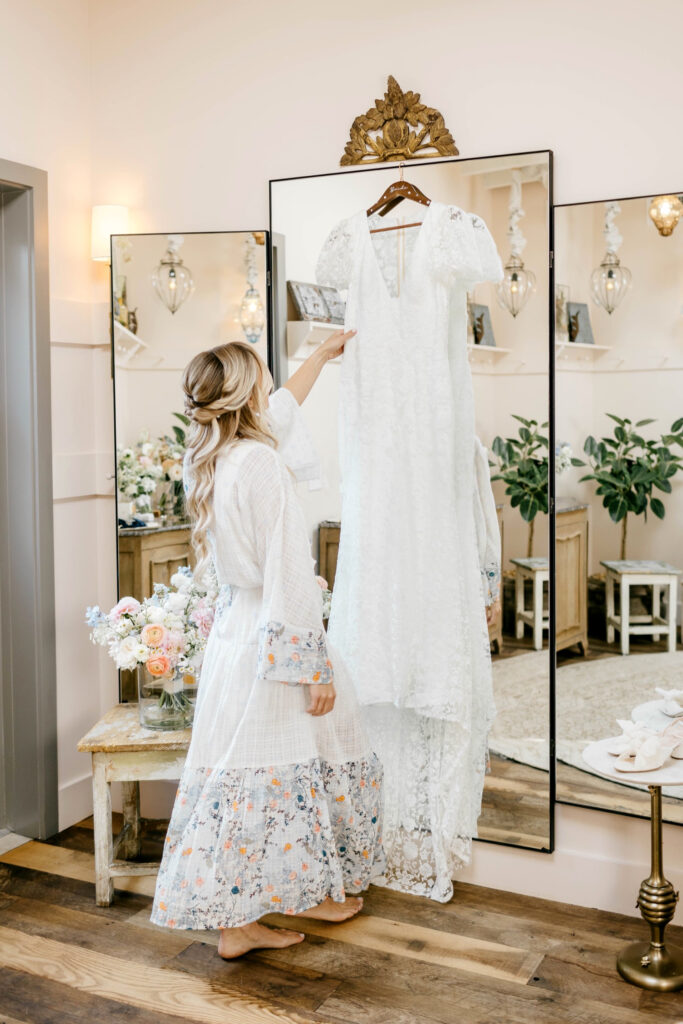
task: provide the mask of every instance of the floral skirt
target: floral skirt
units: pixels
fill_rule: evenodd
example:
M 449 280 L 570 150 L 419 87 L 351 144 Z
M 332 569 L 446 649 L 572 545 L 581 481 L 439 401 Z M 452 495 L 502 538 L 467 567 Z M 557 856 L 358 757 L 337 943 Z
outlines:
M 151 919 L 154 924 L 183 929 L 211 929 L 244 925 L 272 912 L 294 914 L 320 903 L 328 896 L 337 901 L 382 879 L 384 864 L 381 843 L 383 772 L 365 737 L 351 683 L 339 659 L 330 650 L 337 698 L 333 712 L 319 718 L 307 715 L 308 689 L 257 679 L 259 591 L 243 591 L 217 615 L 205 656 L 199 688 L 192 740 L 169 824 Z

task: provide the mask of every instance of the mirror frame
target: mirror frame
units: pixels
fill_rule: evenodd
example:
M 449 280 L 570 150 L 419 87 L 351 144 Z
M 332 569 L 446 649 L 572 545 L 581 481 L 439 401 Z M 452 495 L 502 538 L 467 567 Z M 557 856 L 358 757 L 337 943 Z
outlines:
M 648 795 L 643 788 L 643 815 L 629 811 L 570 800 L 557 795 L 557 762 L 554 756 L 555 774 L 555 803 L 564 806 L 579 808 L 600 813 L 611 814 L 637 820 L 650 820 L 650 805 Z M 555 237 L 555 215 L 558 210 L 583 206 L 596 206 L 611 202 L 624 203 L 636 200 L 648 200 L 655 196 L 674 194 L 681 195 L 681 189 L 667 189 L 659 191 L 643 194 L 595 199 L 578 200 L 574 202 L 557 203 L 552 206 L 553 226 L 553 237 Z M 671 827 L 683 826 L 683 822 L 667 821 L 663 810 L 663 823 Z M 554 345 L 553 347 L 553 377 L 552 384 L 554 396 L 556 392 L 556 377 L 554 363 Z M 551 625 L 554 634 L 556 624 L 553 607 Z M 554 529 L 553 532 L 552 554 L 554 560 L 555 552 Z M 555 416 L 555 397 L 553 403 L 553 429 Z M 555 686 L 553 692 L 553 701 L 555 701 Z M 555 678 L 557 673 L 555 664 Z
M 264 298 L 264 307 L 266 311 L 266 348 L 268 363 L 271 367 L 271 354 L 273 350 L 272 331 L 272 303 L 271 240 L 269 230 L 260 227 L 251 229 L 239 229 L 213 230 L 129 232 L 110 235 L 109 288 L 109 318 L 111 363 L 110 368 L 112 387 L 114 442 L 113 460 L 115 552 L 116 564 L 116 588 L 117 600 L 121 599 L 120 562 L 119 539 L 119 497 L 117 475 L 117 450 L 118 440 L 117 423 L 114 306 L 114 257 L 116 240 L 120 238 L 149 237 L 167 238 L 171 234 L 190 236 L 226 235 L 263 233 L 265 237 L 264 245 L 266 265 L 266 294 Z M 137 701 L 137 695 L 124 692 L 122 681 L 122 672 L 118 670 L 118 696 L 119 702 Z
M 549 613 L 548 640 L 549 719 L 548 808 L 548 845 L 540 848 L 491 839 L 476 839 L 480 842 L 540 853 L 553 853 L 555 846 L 556 767 L 556 691 L 555 614 L 556 597 L 555 586 L 555 399 L 554 218 L 553 190 L 554 186 L 553 150 L 549 148 L 507 153 L 499 153 L 468 157 L 429 159 L 428 165 L 470 163 L 475 161 L 520 156 L 545 156 L 548 161 L 548 364 L 547 405 L 549 448 L 548 500 Z M 396 165 L 390 162 L 373 165 L 313 174 L 288 176 L 269 180 L 269 231 L 273 252 L 269 263 L 273 269 L 271 284 L 271 301 L 269 365 L 277 387 L 282 383 L 279 374 L 280 359 L 287 357 L 284 339 L 287 324 L 282 322 L 284 303 L 277 298 L 286 296 L 285 239 L 273 229 L 273 186 L 280 183 L 355 174 L 371 174 L 378 171 L 386 172 Z M 416 166 L 424 166 L 426 161 L 414 161 Z M 407 162 L 406 169 L 408 174 L 412 162 Z

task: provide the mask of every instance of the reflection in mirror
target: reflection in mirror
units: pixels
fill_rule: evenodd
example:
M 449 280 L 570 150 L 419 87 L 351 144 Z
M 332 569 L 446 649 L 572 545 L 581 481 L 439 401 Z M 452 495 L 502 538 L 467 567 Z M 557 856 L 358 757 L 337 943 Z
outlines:
M 683 230 L 662 221 L 661 230 L 650 213 L 677 201 L 676 195 L 563 206 L 555 210 L 556 296 L 556 434 L 558 441 L 557 476 L 557 796 L 564 802 L 649 817 L 648 792 L 630 785 L 625 771 L 622 784 L 594 775 L 580 755 L 587 742 L 620 735 L 619 721 L 644 720 L 657 731 L 671 725 L 683 708 L 683 655 L 680 644 L 681 519 L 683 515 L 683 323 L 682 314 Z M 681 790 L 664 788 L 663 819 L 683 823 Z
M 265 360 L 267 352 L 266 236 L 264 232 L 214 232 L 179 235 L 157 234 L 114 236 L 112 240 L 112 302 L 117 470 L 118 557 L 119 593 L 140 600 L 152 594 L 154 583 L 167 583 L 178 567 L 191 564 L 190 531 L 183 505 L 182 467 L 186 423 L 181 385 L 182 370 L 197 352 L 231 340 L 248 339 Z M 122 697 L 136 699 L 130 673 L 122 673 Z
M 274 303 L 287 314 L 273 331 L 284 379 L 343 321 L 358 332 L 341 359 L 330 360 L 302 409 L 323 459 L 322 482 L 299 491 L 321 572 L 332 588 L 330 640 L 350 667 L 370 735 L 384 763 L 386 778 L 385 846 L 390 860 L 388 876 L 395 887 L 447 898 L 453 871 L 469 858 L 481 790 L 487 687 L 492 683 L 488 649 L 493 650 L 493 688 L 497 714 L 489 737 L 490 771 L 485 777 L 479 838 L 547 850 L 552 844 L 549 776 L 551 675 L 548 648 L 548 330 L 549 156 L 547 152 L 466 161 L 426 161 L 408 165 L 402 175 L 432 203 L 408 199 L 369 218 L 366 212 L 400 176 L 396 167 L 271 182 L 271 229 L 280 242 Z M 479 569 L 486 571 L 486 546 L 502 535 L 502 610 L 486 630 Z M 475 589 L 467 590 L 469 560 L 478 560 Z M 446 303 L 435 297 L 433 279 L 444 283 Z M 453 660 L 431 671 L 446 650 Z M 467 822 L 457 821 L 463 802 L 468 803 Z M 482 456 L 473 476 L 472 450 Z M 469 247 L 480 245 L 474 266 Z M 420 872 L 424 886 L 410 884 Z

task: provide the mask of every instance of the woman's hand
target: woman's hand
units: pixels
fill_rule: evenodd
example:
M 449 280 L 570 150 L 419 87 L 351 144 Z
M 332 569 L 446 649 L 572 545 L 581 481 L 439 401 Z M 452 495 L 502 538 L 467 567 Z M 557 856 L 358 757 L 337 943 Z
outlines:
M 307 709 L 307 713 L 317 717 L 327 714 L 333 709 L 336 698 L 336 693 L 332 683 L 324 684 L 312 684 L 308 685 L 310 701 Z
M 352 331 L 337 330 L 332 334 L 314 350 L 283 386 L 292 393 L 299 405 L 305 400 L 323 368 L 329 360 L 343 353 L 346 343 L 358 332 Z
M 501 604 L 500 600 L 497 600 L 490 605 L 486 607 L 486 617 L 487 625 L 491 625 L 496 622 L 501 612 Z
M 354 330 L 347 331 L 339 330 L 330 335 L 325 341 L 321 343 L 317 351 L 324 355 L 327 360 L 333 359 L 343 353 L 346 343 L 358 333 Z

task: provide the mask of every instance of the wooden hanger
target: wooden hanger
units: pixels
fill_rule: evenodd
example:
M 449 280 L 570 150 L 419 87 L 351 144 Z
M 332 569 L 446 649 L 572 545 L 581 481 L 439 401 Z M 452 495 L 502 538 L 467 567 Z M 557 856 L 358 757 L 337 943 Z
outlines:
M 428 207 L 432 202 L 417 186 L 404 180 L 403 163 L 400 164 L 400 179 L 388 187 L 377 201 L 367 211 L 367 218 L 378 212 L 380 216 L 385 216 L 404 199 L 408 199 Z M 421 226 L 422 221 L 409 224 L 388 226 L 390 227 L 372 229 L 370 233 L 375 233 Z

